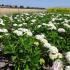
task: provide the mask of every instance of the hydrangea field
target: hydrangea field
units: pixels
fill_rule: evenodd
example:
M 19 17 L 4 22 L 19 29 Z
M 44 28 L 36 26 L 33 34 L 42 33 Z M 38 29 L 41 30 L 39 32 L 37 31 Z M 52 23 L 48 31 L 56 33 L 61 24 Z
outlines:
M 70 14 L 64 14 L 48 13 L 22 13 L 24 14 L 20 14 L 6 15 L 0 16 L 0 70 L 70 70 Z

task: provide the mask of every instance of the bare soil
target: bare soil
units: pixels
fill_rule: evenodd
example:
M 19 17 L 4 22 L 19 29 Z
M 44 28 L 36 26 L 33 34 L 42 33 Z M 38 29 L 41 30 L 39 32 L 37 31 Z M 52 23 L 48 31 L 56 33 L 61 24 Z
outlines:
M 0 14 L 6 14 L 19 13 L 25 13 L 23 12 L 27 13 L 26 12 L 30 13 L 35 12 L 33 13 L 40 12 L 45 12 L 47 10 L 42 9 L 44 10 L 38 9 L 26 9 L 14 8 L 0 8 Z

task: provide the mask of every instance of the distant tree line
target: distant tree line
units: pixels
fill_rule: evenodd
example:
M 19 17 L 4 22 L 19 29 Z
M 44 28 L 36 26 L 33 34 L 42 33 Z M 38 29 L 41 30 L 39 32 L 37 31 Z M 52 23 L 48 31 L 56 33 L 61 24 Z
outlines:
M 14 5 L 6 5 L 2 4 L 1 3 L 0 8 L 16 8 L 27 9 L 45 9 L 45 8 L 33 7 L 28 7 L 30 6 L 25 7 L 21 5 L 20 6 Z

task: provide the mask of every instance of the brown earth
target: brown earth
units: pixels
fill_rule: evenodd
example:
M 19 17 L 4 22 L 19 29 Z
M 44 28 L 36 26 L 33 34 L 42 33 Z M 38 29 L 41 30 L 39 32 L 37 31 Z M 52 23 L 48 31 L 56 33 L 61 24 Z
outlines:
M 38 9 L 25 9 L 13 8 L 0 8 L 0 14 L 6 14 L 19 13 L 26 13 L 26 12 L 30 13 L 35 12 L 33 13 L 40 12 L 45 12 L 47 10 L 42 9 L 44 10 Z

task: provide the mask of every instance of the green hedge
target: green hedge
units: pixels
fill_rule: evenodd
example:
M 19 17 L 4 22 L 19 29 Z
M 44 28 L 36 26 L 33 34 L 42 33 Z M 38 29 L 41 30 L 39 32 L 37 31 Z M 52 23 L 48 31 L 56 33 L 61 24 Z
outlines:
M 70 13 L 70 8 L 48 8 L 47 11 L 49 13 Z

